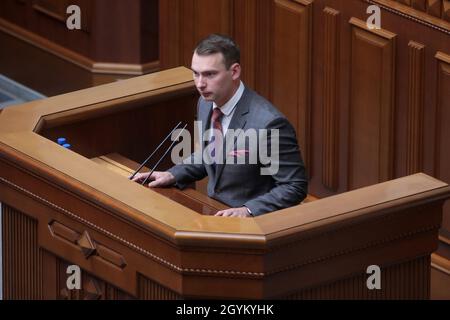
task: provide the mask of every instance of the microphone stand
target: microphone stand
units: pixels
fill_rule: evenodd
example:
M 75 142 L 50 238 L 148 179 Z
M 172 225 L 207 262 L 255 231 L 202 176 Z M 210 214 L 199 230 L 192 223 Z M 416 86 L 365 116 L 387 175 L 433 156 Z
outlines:
M 175 130 L 179 128 L 179 127 L 182 122 L 180 121 L 165 138 L 158 146 L 150 155 L 138 168 L 129 178 L 129 180 L 133 179 L 135 176 L 145 165 L 153 156 L 156 153 L 172 134 Z

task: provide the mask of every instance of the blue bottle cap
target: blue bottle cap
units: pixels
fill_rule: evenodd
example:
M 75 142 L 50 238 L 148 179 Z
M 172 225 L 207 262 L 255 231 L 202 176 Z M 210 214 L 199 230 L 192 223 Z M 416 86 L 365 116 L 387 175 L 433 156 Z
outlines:
M 64 148 L 70 149 L 71 147 L 71 145 L 67 143 L 66 143 L 62 145 Z
M 62 138 L 58 138 L 57 141 L 57 143 L 60 145 L 62 145 L 66 143 L 66 138 L 60 137 Z

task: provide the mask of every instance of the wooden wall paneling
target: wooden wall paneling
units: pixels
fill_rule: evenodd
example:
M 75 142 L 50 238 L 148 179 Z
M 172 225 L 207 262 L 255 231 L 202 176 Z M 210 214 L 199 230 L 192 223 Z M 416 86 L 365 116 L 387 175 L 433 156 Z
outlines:
M 216 1 L 198 0 L 171 0 L 161 2 L 160 10 L 160 30 L 161 38 L 160 42 L 161 48 L 160 52 L 162 69 L 182 65 L 190 67 L 193 50 L 200 39 L 211 33 L 219 33 L 232 36 L 241 47 L 241 62 L 243 69 L 243 81 L 252 88 L 256 89 L 262 81 L 269 82 L 268 72 L 260 70 L 270 69 L 267 56 L 270 51 L 269 37 L 260 37 L 261 32 L 260 27 L 266 27 L 269 31 L 268 18 L 271 14 L 266 8 L 270 6 L 273 0 L 251 0 L 247 1 L 225 0 Z M 264 15 L 259 11 L 264 9 Z M 260 42 L 264 43 L 261 48 Z
M 450 180 L 450 150 L 449 146 L 450 128 L 449 124 L 450 122 L 450 54 L 442 52 L 438 52 L 435 57 L 436 57 L 438 69 L 437 72 L 437 104 L 436 133 L 435 176 L 440 179 L 448 183 Z M 450 231 L 450 204 L 448 201 L 444 206 L 444 211 L 443 228 Z
M 265 98 L 270 99 L 272 88 L 271 90 L 272 68 L 271 66 L 272 62 L 272 50 L 273 36 L 274 38 L 273 21 L 274 16 L 273 14 L 275 5 L 273 0 L 258 0 L 256 9 L 257 11 L 257 31 L 258 35 L 256 39 L 257 43 L 256 56 L 257 66 L 255 71 L 255 90 Z
M 94 33 L 90 48 L 93 59 L 100 62 L 116 62 L 136 64 L 141 62 L 140 55 L 140 21 L 140 0 L 127 1 L 126 4 L 122 1 L 118 0 L 97 0 L 94 4 L 95 6 Z
M 31 20 L 32 14 L 31 7 L 29 1 L 5 0 L 0 2 L 0 16 L 1 18 L 12 22 L 19 25 L 27 26 Z
M 153 63 L 153 64 L 157 63 L 154 70 L 147 68 L 144 73 L 152 72 L 159 69 L 159 22 L 160 18 L 159 13 L 159 6 L 161 1 L 155 1 L 141 0 L 140 13 L 139 20 L 140 18 L 140 30 L 139 34 L 140 48 L 140 63 L 146 65 Z
M 181 41 L 182 55 L 182 59 L 181 64 L 188 67 L 191 65 L 192 54 L 195 47 L 200 40 L 211 33 L 219 33 L 232 36 L 233 30 L 232 24 L 233 18 L 233 2 L 229 0 L 219 0 L 215 1 L 201 0 L 183 0 L 181 3 L 181 11 L 180 24 L 182 27 L 182 37 Z
M 167 0 L 163 1 L 159 1 L 159 56 L 160 66 L 162 70 L 180 66 L 182 53 L 181 48 L 181 36 L 182 32 L 181 13 L 182 0 Z
M 229 0 L 208 1 L 206 0 L 168 0 L 166 1 L 160 1 L 159 13 L 160 21 L 159 25 L 160 29 L 160 55 L 161 69 L 166 69 L 178 66 L 183 66 L 190 67 L 191 63 L 192 53 L 198 41 L 204 37 L 211 33 L 219 33 L 233 35 L 233 15 L 234 17 L 233 1 Z M 246 6 L 247 5 L 243 2 L 238 5 Z
M 306 166 L 310 175 L 313 169 L 309 158 L 310 154 L 310 116 L 311 60 L 312 2 L 304 0 L 293 2 L 285 0 L 275 0 L 274 21 L 274 33 L 272 45 L 272 58 L 271 65 L 272 69 L 271 80 L 271 100 L 278 109 L 286 115 L 296 130 L 299 143 Z
M 220 28 L 221 32 L 232 36 L 234 31 L 233 25 L 234 19 L 233 13 L 234 11 L 234 2 L 229 0 L 221 0 L 220 3 L 221 14 L 220 17 L 221 17 L 220 22 Z M 202 1 L 206 1 L 209 3 L 211 2 L 207 0 L 200 0 Z
M 431 15 L 440 18 L 442 15 L 441 8 L 442 10 L 442 0 L 427 0 L 427 13 Z
M 93 8 L 92 1 L 84 0 L 71 1 L 43 0 L 35 0 L 30 3 L 32 15 L 27 27 L 28 30 L 63 47 L 86 57 L 91 57 L 90 41 L 91 41 L 90 27 L 92 23 L 90 20 L 93 15 Z M 66 24 L 66 20 L 69 16 L 66 12 L 67 7 L 72 4 L 78 5 L 81 10 L 81 30 L 68 30 Z
M 411 0 L 411 4 L 413 8 L 418 9 L 418 10 L 426 12 L 426 10 L 427 0 Z
M 13 36 L 0 32 L 0 43 L 2 43 L 2 50 L 0 50 L 0 67 L 1 73 L 47 96 L 52 96 L 58 94 L 74 91 L 93 86 L 93 75 L 87 70 L 75 64 L 54 56 L 53 54 L 40 49 L 21 40 Z
M 256 42 L 259 34 L 257 27 L 257 6 L 258 0 L 250 0 L 244 1 L 234 0 L 233 11 L 234 30 L 233 32 L 235 40 L 240 47 L 241 51 L 242 78 L 245 84 L 252 88 L 255 88 L 257 68 L 258 63 L 257 58 Z
M 395 56 L 396 44 L 395 39 L 396 35 L 386 30 L 369 30 L 365 22 L 356 18 L 351 18 L 351 58 L 350 115 L 349 172 L 349 189 L 353 189 L 382 182 L 393 178 L 393 141 L 394 135 L 393 124 L 395 87 Z
M 398 33 L 398 40 L 397 81 L 398 89 L 396 93 L 398 104 L 396 123 L 396 148 L 395 159 L 396 165 L 395 176 L 400 176 L 408 174 L 407 170 L 413 170 L 414 163 L 421 164 L 418 169 L 439 179 L 438 171 L 441 171 L 441 177 L 448 176 L 448 158 L 442 154 L 442 148 L 448 149 L 446 142 L 449 138 L 449 132 L 447 128 L 449 106 L 447 102 L 449 89 L 446 70 L 447 63 L 443 61 L 450 51 L 450 25 L 443 18 L 439 19 L 429 13 L 426 14 L 403 6 L 395 6 L 395 2 L 383 0 L 371 1 L 382 6 L 383 26 Z M 433 269 L 432 290 L 435 296 L 450 298 L 450 291 L 443 292 L 444 283 L 450 283 L 449 271 L 450 251 L 448 243 L 450 243 L 450 202 L 445 202 L 439 247 L 432 257 Z M 419 135 L 413 136 L 412 107 L 411 102 L 419 101 L 420 96 L 413 92 L 411 86 L 414 80 L 403 75 L 409 75 L 412 67 L 416 72 L 420 72 L 420 57 L 423 53 L 425 57 L 424 78 L 423 125 L 421 134 L 418 127 Z M 412 49 L 407 45 L 410 40 L 424 46 L 423 50 Z M 414 139 L 418 140 L 423 139 L 422 145 L 410 141 Z M 419 148 L 422 148 L 422 162 L 418 156 Z M 416 66 L 411 65 L 409 56 L 414 58 Z M 442 8 L 445 8 L 445 1 L 442 1 Z M 415 156 L 409 152 L 415 150 Z M 419 108 L 414 111 L 420 114 Z M 413 156 L 412 161 L 406 158 Z M 437 51 L 442 53 L 436 57 Z M 421 78 L 416 74 L 415 79 Z M 420 81 L 415 84 L 421 86 Z M 415 124 L 420 125 L 416 120 Z M 441 280 L 447 277 L 446 281 Z
M 69 16 L 66 12 L 67 8 L 71 5 L 76 5 L 80 7 L 81 13 L 81 30 L 88 32 L 90 31 L 91 22 L 92 8 L 90 5 L 92 1 L 86 0 L 32 0 L 32 6 L 33 10 L 37 11 L 38 13 L 57 20 L 61 23 L 64 28 L 66 27 L 66 21 Z
M 182 66 L 191 67 L 191 62 L 193 50 L 196 44 L 196 39 L 195 34 L 196 30 L 195 26 L 196 20 L 196 15 L 194 5 L 196 0 L 181 0 L 181 12 L 179 20 L 180 20 L 181 35 L 180 44 L 180 65 Z
M 233 1 L 227 0 L 218 0 L 213 2 L 208 0 L 194 0 L 195 21 L 195 38 L 196 42 L 206 36 L 210 33 L 215 32 L 230 35 L 232 35 L 233 31 L 232 20 L 233 22 Z
M 407 118 L 407 141 L 406 146 L 407 150 L 406 167 L 406 173 L 411 174 L 423 171 L 423 146 L 424 142 L 423 137 L 423 119 L 424 115 L 425 87 L 424 83 L 425 77 L 425 46 L 419 43 L 412 41 L 410 41 L 408 45 L 409 72 L 408 81 L 408 101 L 409 99 Z
M 68 1 L 66 0 L 55 1 L 53 0 L 34 0 L 32 5 L 33 9 L 58 20 L 63 23 L 65 23 L 65 21 L 66 9 L 68 5 Z
M 322 158 L 322 181 L 323 185 L 332 190 L 338 189 L 339 177 L 338 167 L 339 157 L 339 87 L 339 57 L 340 43 L 339 39 L 340 35 L 339 31 L 340 25 L 340 13 L 334 9 L 327 7 L 323 10 L 324 20 L 324 39 L 323 92 L 323 129 Z
M 28 43 L 29 47 L 36 47 L 51 54 L 54 61 L 59 58 L 84 69 L 90 73 L 116 75 L 116 79 L 110 76 L 100 80 L 95 79 L 92 83 L 103 83 L 127 77 L 151 72 L 159 68 L 158 1 L 131 0 L 127 2 L 116 0 L 99 0 L 95 1 L 83 0 L 66 1 L 48 0 L 40 0 L 28 1 L 20 5 L 11 0 L 1 4 L 1 9 L 8 12 L 0 13 L 0 29 L 4 32 L 9 34 Z M 66 21 L 69 16 L 66 12 L 68 5 L 78 5 L 81 10 L 81 30 L 67 30 Z M 32 61 L 33 56 L 28 53 L 27 58 Z M 64 81 L 71 82 L 71 78 Z M 20 77 L 15 79 L 23 81 Z
M 450 0 L 443 0 L 442 11 L 442 19 L 444 19 L 446 21 L 450 22 Z

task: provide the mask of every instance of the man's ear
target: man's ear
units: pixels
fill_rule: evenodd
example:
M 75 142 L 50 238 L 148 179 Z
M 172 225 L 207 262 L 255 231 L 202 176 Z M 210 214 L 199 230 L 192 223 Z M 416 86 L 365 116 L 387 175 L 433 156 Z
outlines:
M 235 80 L 239 79 L 241 75 L 241 67 L 239 63 L 234 63 L 230 68 L 230 69 L 232 72 L 232 79 Z

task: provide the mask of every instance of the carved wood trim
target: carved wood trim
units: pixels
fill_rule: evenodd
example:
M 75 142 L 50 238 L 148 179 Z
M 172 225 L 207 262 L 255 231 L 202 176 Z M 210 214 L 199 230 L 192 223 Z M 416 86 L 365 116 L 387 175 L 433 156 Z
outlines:
M 450 19 L 447 19 L 447 15 L 450 14 L 450 10 L 447 10 L 449 13 L 445 14 L 443 19 L 438 18 L 421 11 L 422 10 L 417 10 L 409 6 L 390 0 L 360 0 L 370 4 L 374 4 L 394 14 L 434 29 L 447 34 L 450 34 L 450 22 L 449 24 Z M 447 5 L 444 1 L 443 6 L 444 10 Z M 426 0 L 420 0 L 423 2 Z
M 86 230 L 85 230 L 77 241 L 78 246 L 80 247 L 86 259 L 90 258 L 92 255 L 96 254 L 96 247 L 89 234 Z
M 49 229 L 51 233 L 54 237 L 58 237 L 70 242 L 76 246 L 76 248 L 81 250 L 87 259 L 92 256 L 96 256 L 112 264 L 121 269 L 124 269 L 127 264 L 125 259 L 123 255 L 103 245 L 92 239 L 88 231 L 84 231 L 81 233 L 71 229 L 60 223 L 56 221 L 52 221 L 49 225 Z
M 411 174 L 423 171 L 423 138 L 424 132 L 423 123 L 425 96 L 425 87 L 424 83 L 425 75 L 425 46 L 410 40 L 408 45 L 409 57 L 409 81 L 408 92 L 409 98 L 407 117 L 407 146 L 406 173 Z
M 2 202 L 2 213 L 3 259 L 3 298 L 7 300 L 33 300 L 42 298 L 42 288 L 41 261 L 39 252 L 38 241 L 37 221 L 18 211 Z
M 57 236 L 62 238 L 70 242 L 71 243 L 76 244 L 78 239 L 79 239 L 80 235 L 79 233 L 67 227 L 62 224 L 55 221 L 54 221 L 49 224 L 50 233 L 51 232 L 53 236 Z
M 435 56 L 437 63 L 438 70 L 437 71 L 437 98 L 436 127 L 436 140 L 435 163 L 435 176 L 440 177 L 444 173 L 441 167 L 444 162 L 441 155 L 442 148 L 447 148 L 447 143 L 446 136 L 442 132 L 447 124 L 443 123 L 444 111 L 445 111 L 444 106 L 445 99 L 443 94 L 448 93 L 449 88 L 443 85 L 444 78 L 450 78 L 450 55 L 442 52 L 438 52 Z
M 337 190 L 339 178 L 338 164 L 339 160 L 339 99 L 339 81 L 340 77 L 339 68 L 339 62 L 340 36 L 339 29 L 340 13 L 334 9 L 327 7 L 323 10 L 325 24 L 324 31 L 324 80 L 323 99 L 324 103 L 323 112 L 323 149 L 322 162 L 323 172 L 322 183 L 328 188 L 332 190 Z

